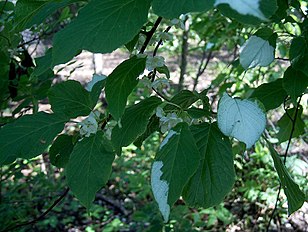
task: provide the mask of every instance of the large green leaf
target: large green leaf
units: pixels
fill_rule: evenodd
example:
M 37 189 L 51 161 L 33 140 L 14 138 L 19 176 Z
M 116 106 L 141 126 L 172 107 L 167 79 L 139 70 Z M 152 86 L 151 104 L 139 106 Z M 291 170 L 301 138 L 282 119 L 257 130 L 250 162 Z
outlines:
M 189 0 L 191 1 L 183 0 L 168 0 L 170 1 L 162 0 L 153 0 L 153 3 L 152 3 L 154 11 L 156 14 L 170 19 L 179 17 L 182 13 L 183 14 L 190 12 L 204 12 L 212 8 L 214 3 L 214 0 Z
M 247 148 L 250 148 L 259 138 L 263 132 L 265 128 L 266 124 L 266 116 L 262 108 L 261 103 L 256 100 L 246 100 L 234 99 L 225 93 L 219 102 L 218 109 L 217 117 L 219 129 L 227 136 L 231 136 L 245 143 Z
M 308 76 L 307 76 L 302 72 L 295 69 L 291 66 L 285 71 L 283 79 L 283 86 L 286 91 L 293 101 L 296 102 L 297 98 L 297 97 L 301 96 L 303 92 L 307 89 L 308 83 Z
M 184 190 L 183 195 L 184 199 L 190 206 L 194 206 L 207 208 L 219 204 L 225 196 L 231 190 L 235 180 L 235 174 L 234 170 L 232 148 L 228 138 L 222 134 L 218 128 L 216 123 L 211 124 L 203 123 L 203 124 L 191 126 L 190 128 L 195 140 L 201 156 L 201 160 L 196 173 L 191 178 Z
M 113 129 L 112 134 L 112 141 L 114 145 L 117 149 L 128 145 L 133 142 L 140 135 L 145 131 L 150 118 L 153 114 L 153 111 L 162 103 L 160 99 L 153 96 L 149 98 L 142 101 L 137 104 L 130 107 L 126 109 L 121 120 L 121 127 L 117 126 Z
M 278 173 L 279 178 L 282 186 L 287 197 L 288 203 L 288 213 L 289 215 L 298 210 L 304 203 L 306 198 L 305 194 L 301 191 L 299 187 L 294 181 L 291 177 L 285 166 L 274 148 L 271 143 L 268 142 L 269 149 L 274 162 L 275 168 Z
M 81 84 L 77 81 L 72 80 L 68 80 L 68 81 L 57 84 L 51 88 L 48 94 L 49 101 L 51 105 L 52 109 L 55 113 L 61 113 L 65 114 L 69 118 L 75 118 L 79 116 L 85 116 L 89 114 L 95 105 L 97 100 L 92 99 L 91 94 L 83 88 Z
M 145 58 L 138 58 L 135 56 L 120 64 L 112 73 L 108 76 L 105 89 L 106 95 L 106 99 L 108 103 L 108 108 L 110 112 L 115 120 L 119 120 L 124 112 L 128 97 L 132 91 L 137 85 L 138 81 L 137 77 L 144 71 L 146 60 Z
M 64 168 L 68 162 L 69 160 L 70 155 L 74 147 L 73 140 L 73 136 L 71 136 L 64 134 L 60 134 L 53 143 L 49 150 L 49 156 L 51 164 L 52 164 L 59 168 Z
M 68 61 L 83 49 L 93 52 L 104 53 L 111 52 L 127 42 L 131 41 L 143 25 L 147 20 L 148 12 L 151 0 L 92 0 L 80 11 L 76 19 L 63 30 L 56 34 L 53 43 L 53 65 L 64 63 Z
M 99 131 L 97 134 L 84 138 L 79 142 L 75 146 L 73 152 L 71 153 L 69 161 L 66 167 L 66 173 L 68 185 L 72 191 L 85 207 L 90 208 L 91 205 L 95 197 L 96 192 L 103 187 L 109 178 L 111 171 L 112 167 L 112 163 L 115 157 L 112 146 L 108 140 L 104 136 L 103 132 Z
M 188 125 L 185 123 L 180 123 L 171 130 L 161 144 L 152 167 L 151 176 L 151 184 L 154 197 L 164 218 L 165 222 L 167 222 L 169 217 L 170 208 L 181 195 L 184 187 L 192 175 L 194 174 L 198 167 L 200 160 L 200 155 L 192 134 L 189 129 Z
M 57 134 L 62 131 L 67 118 L 60 115 L 53 114 L 49 114 L 42 112 L 32 115 L 26 115 L 12 123 L 7 124 L 0 129 L 0 164 L 13 162 L 17 158 L 23 158 L 28 159 L 36 156 L 44 152 L 49 145 Z
M 215 0 L 215 4 L 223 14 L 229 17 L 234 18 L 238 21 L 247 24 L 259 24 L 264 21 L 268 21 L 268 20 L 275 12 L 277 8 L 277 4 L 276 0 L 252 0 L 248 1 L 244 0 Z
M 253 92 L 250 98 L 256 98 L 262 102 L 266 110 L 266 111 L 277 108 L 278 107 L 283 103 L 285 98 L 286 98 L 287 94 L 282 85 L 282 79 L 278 79 L 278 80 L 268 83 L 263 84 L 256 88 Z
M 291 118 L 294 119 L 296 110 L 296 108 L 291 108 L 293 109 L 287 109 L 286 113 L 281 117 L 277 123 L 280 129 L 277 135 L 277 137 L 279 140 L 279 142 L 283 142 L 289 140 L 292 127 L 293 123 L 289 117 L 293 117 Z M 305 132 L 305 124 L 301 117 L 301 116 L 303 112 L 303 108 L 301 106 L 298 111 L 295 123 L 295 125 L 292 137 L 297 137 L 301 135 Z
M 21 31 L 30 27 L 34 25 L 35 24 L 39 24 L 43 22 L 50 15 L 58 9 L 66 6 L 74 2 L 78 2 L 78 0 L 65 0 L 61 1 L 55 0 L 49 1 L 51 0 L 18 0 L 16 4 L 15 15 L 16 15 L 15 20 L 15 28 L 17 31 Z

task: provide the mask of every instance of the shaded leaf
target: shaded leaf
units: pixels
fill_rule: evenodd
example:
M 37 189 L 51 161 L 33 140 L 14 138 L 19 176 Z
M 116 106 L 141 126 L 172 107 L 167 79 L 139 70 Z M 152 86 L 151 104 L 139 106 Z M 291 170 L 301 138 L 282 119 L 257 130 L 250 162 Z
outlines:
M 115 120 L 119 120 L 124 112 L 125 107 L 127 102 L 127 99 L 130 94 L 137 85 L 138 81 L 137 77 L 144 71 L 145 67 L 146 59 L 144 58 L 138 58 L 135 56 L 123 62 L 108 76 L 105 89 L 106 95 L 106 99 L 108 103 L 108 108 L 110 112 Z
M 283 79 L 283 86 L 286 91 L 293 101 L 296 102 L 298 97 L 302 95 L 307 88 L 308 84 L 308 76 L 306 76 L 303 72 L 296 70 L 291 66 L 285 71 Z
M 213 124 L 204 123 L 196 125 L 190 127 L 192 133 L 194 137 L 201 156 L 201 160 L 197 172 L 193 175 L 188 183 L 185 187 L 183 194 L 184 199 L 190 206 L 207 208 L 219 204 L 231 190 L 235 180 L 235 174 L 234 170 L 232 148 L 228 138 L 222 134 L 218 128 L 216 123 Z
M 148 12 L 151 0 L 91 0 L 85 7 L 81 9 L 76 19 L 63 30 L 57 33 L 54 38 L 53 45 L 53 66 L 59 64 L 67 62 L 82 50 L 86 50 L 97 53 L 109 53 L 133 39 L 147 20 Z
M 156 131 L 158 131 L 160 130 L 159 125 L 159 118 L 155 115 L 153 115 L 150 119 L 146 129 L 144 133 L 139 136 L 134 142 L 134 145 L 140 148 L 144 140 L 145 140 L 152 134 Z
M 287 197 L 288 203 L 288 213 L 289 215 L 298 210 L 304 204 L 305 200 L 305 194 L 301 191 L 299 187 L 294 181 L 291 177 L 285 166 L 274 148 L 271 143 L 268 142 L 268 146 L 272 157 L 274 162 L 275 168 L 277 172 L 282 186 Z
M 97 100 L 92 99 L 91 94 L 83 88 L 83 86 L 77 81 L 69 80 L 64 82 L 57 84 L 51 88 L 48 94 L 49 101 L 51 105 L 53 112 L 57 113 L 61 113 L 65 114 L 69 118 L 75 118 L 79 116 L 85 116 L 89 114 L 96 104 Z
M 113 130 L 111 139 L 116 149 L 127 146 L 133 142 L 140 135 L 145 131 L 150 117 L 153 115 L 154 111 L 162 102 L 159 98 L 153 96 L 144 100 L 143 100 L 137 104 L 130 107 L 126 109 L 121 120 L 121 129 L 118 124 Z
M 286 98 L 287 94 L 282 85 L 283 80 L 282 79 L 278 79 L 278 80 L 268 83 L 263 84 L 256 88 L 253 92 L 250 98 L 256 98 L 262 102 L 266 110 L 266 111 L 277 108 L 278 107 L 283 103 L 285 98 Z
M 67 120 L 67 118 L 60 115 L 53 114 L 49 114 L 42 112 L 32 115 L 26 115 L 15 121 L 11 123 L 7 124 L 0 129 L 0 164 L 13 162 L 16 158 L 20 158 L 29 159 L 34 157 L 43 153 L 46 149 L 51 143 L 58 133 L 59 133 L 63 130 L 64 124 Z
M 53 143 L 49 150 L 49 156 L 51 164 L 59 168 L 64 168 L 68 162 L 69 160 L 70 155 L 74 147 L 73 141 L 73 137 L 65 134 L 60 134 Z
M 70 158 L 66 168 L 66 173 L 67 181 L 68 185 L 72 191 L 75 195 L 85 207 L 89 209 L 95 197 L 96 192 L 105 185 L 110 175 L 113 161 L 115 156 L 111 145 L 104 135 L 100 130 L 97 134 L 84 138 L 76 144 L 70 156 Z
M 172 97 L 171 102 L 179 106 L 183 109 L 187 109 L 189 107 L 195 102 L 199 99 L 199 96 L 188 90 L 183 90 L 181 91 Z M 164 111 L 174 110 L 178 108 L 177 107 L 172 105 L 167 105 L 164 107 Z
M 289 140 L 292 128 L 293 123 L 289 117 L 289 116 L 293 119 L 294 119 L 296 110 L 296 108 L 291 108 L 293 109 L 287 109 L 287 112 L 281 117 L 277 123 L 280 129 L 277 135 L 277 139 L 278 138 L 280 143 Z M 305 124 L 301 117 L 304 108 L 300 107 L 296 118 L 295 125 L 292 137 L 295 138 L 300 136 L 300 135 L 304 134 L 305 130 Z

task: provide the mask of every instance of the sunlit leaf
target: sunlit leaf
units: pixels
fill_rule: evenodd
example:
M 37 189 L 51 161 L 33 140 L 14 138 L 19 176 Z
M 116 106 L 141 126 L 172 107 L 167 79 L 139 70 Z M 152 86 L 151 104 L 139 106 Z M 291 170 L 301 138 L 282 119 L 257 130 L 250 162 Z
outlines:
M 249 149 L 260 137 L 265 128 L 266 124 L 266 116 L 261 107 L 261 103 L 257 101 L 248 100 L 232 99 L 229 95 L 225 93 L 219 102 L 217 119 L 219 128 L 226 136 L 231 136 L 245 143 Z

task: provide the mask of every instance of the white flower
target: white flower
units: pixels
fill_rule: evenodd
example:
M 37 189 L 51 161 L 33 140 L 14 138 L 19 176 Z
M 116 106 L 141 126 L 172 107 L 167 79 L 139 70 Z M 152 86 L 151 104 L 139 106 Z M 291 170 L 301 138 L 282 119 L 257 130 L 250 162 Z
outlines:
M 163 32 L 159 33 L 160 40 L 161 39 L 164 41 L 171 41 L 173 38 L 173 34 L 168 32 Z
M 169 79 L 163 78 L 158 78 L 160 79 L 156 79 L 151 85 L 151 87 L 155 89 L 156 90 L 160 91 L 165 88 L 170 88 L 170 84 L 168 80 Z
M 161 107 L 157 107 L 156 112 L 156 116 L 159 117 L 160 121 L 160 124 L 161 132 L 164 133 L 168 131 L 179 123 L 184 121 L 176 115 L 178 114 L 174 113 L 169 113 L 166 115 Z
M 171 25 L 176 27 L 177 28 L 181 28 L 183 31 L 185 28 L 185 26 L 182 20 L 175 18 L 171 20 L 170 23 Z
M 112 120 L 108 122 L 105 127 L 106 131 L 105 129 L 105 135 L 108 140 L 111 140 L 112 131 L 113 129 L 117 124 L 118 123 L 114 120 Z
M 92 134 L 96 134 L 96 133 L 98 129 L 98 125 L 99 115 L 101 113 L 97 112 L 94 112 L 96 113 L 91 112 L 89 116 L 81 122 L 79 123 L 80 127 L 80 134 L 83 136 L 88 137 Z
M 160 56 L 154 56 L 156 57 L 151 56 L 148 56 L 146 62 L 146 68 L 150 71 L 151 71 L 158 67 L 162 67 L 166 64 L 165 63 L 164 57 Z

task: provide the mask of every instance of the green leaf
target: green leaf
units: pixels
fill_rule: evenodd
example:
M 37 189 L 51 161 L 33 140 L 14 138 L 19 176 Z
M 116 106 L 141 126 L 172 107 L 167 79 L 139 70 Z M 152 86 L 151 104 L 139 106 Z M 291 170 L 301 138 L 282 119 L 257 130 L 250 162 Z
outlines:
M 77 81 L 69 80 L 64 82 L 57 84 L 51 88 L 48 94 L 49 101 L 51 105 L 53 112 L 57 113 L 61 113 L 65 114 L 69 118 L 75 118 L 79 116 L 85 116 L 89 114 L 95 106 L 97 98 L 95 102 L 92 98 L 90 93 L 83 88 L 81 84 Z
M 106 83 L 106 78 L 108 78 L 104 75 L 100 75 L 94 74 L 91 81 L 87 83 L 86 90 L 88 90 L 89 91 L 93 102 L 97 102 L 97 100 L 98 100 L 103 88 L 104 88 Z
M 134 142 L 134 145 L 140 148 L 142 145 L 143 141 L 147 139 L 150 135 L 156 131 L 158 131 L 160 130 L 159 125 L 159 118 L 155 115 L 153 115 L 150 119 L 146 129 L 144 133 L 139 136 Z
M 79 2 L 76 0 L 65 0 L 61 1 L 53 0 L 54 1 L 46 0 L 18 0 L 16 4 L 15 15 L 16 15 L 15 20 L 15 28 L 17 31 L 21 31 L 30 27 L 36 24 L 37 25 L 43 22 L 50 15 L 58 9 L 59 9 L 68 5 L 74 2 Z
M 247 148 L 250 148 L 259 138 L 263 132 L 266 126 L 266 116 L 261 107 L 260 109 L 261 104 L 256 100 L 254 101 L 248 100 L 232 99 L 229 95 L 225 93 L 219 102 L 217 116 L 218 125 L 223 134 L 227 136 L 231 136 L 245 143 Z
M 66 28 L 55 35 L 53 43 L 53 66 L 58 64 L 65 63 L 81 51 L 82 49 L 97 53 L 109 53 L 126 43 L 132 40 L 147 20 L 148 12 L 151 0 L 92 0 L 82 9 L 80 11 L 76 19 L 66 27 Z
M 73 141 L 73 137 L 65 134 L 61 134 L 63 135 L 59 135 L 53 143 L 49 150 L 49 156 L 51 164 L 59 168 L 65 168 L 65 167 L 69 160 L 70 155 L 74 147 Z
M 263 67 L 268 66 L 274 60 L 276 40 L 277 35 L 273 33 L 270 29 L 266 28 L 262 28 L 247 40 L 240 50 L 240 62 L 243 68 L 246 69 L 253 68 L 259 65 Z
M 210 10 L 213 6 L 214 0 L 189 0 L 191 1 L 183 0 L 171 0 L 167 1 L 163 0 L 153 0 L 152 6 L 155 13 L 160 16 L 171 19 L 176 18 L 183 14 L 191 12 L 204 12 Z
M 71 153 L 69 161 L 66 168 L 66 173 L 67 181 L 68 185 L 72 191 L 75 195 L 85 207 L 89 209 L 95 197 L 96 192 L 105 185 L 110 175 L 112 167 L 112 163 L 115 157 L 112 147 L 109 141 L 104 136 L 103 132 L 99 131 L 97 134 L 84 138 L 79 142 L 75 146 L 72 153 Z
M 262 102 L 266 110 L 266 111 L 277 108 L 278 107 L 283 103 L 285 98 L 286 98 L 287 94 L 282 85 L 283 80 L 281 79 L 277 79 L 277 80 L 272 82 L 263 84 L 254 90 L 250 98 L 256 98 Z
M 187 112 L 192 118 L 197 119 L 203 117 L 207 117 L 211 115 L 211 112 L 207 109 L 202 109 L 194 107 L 192 107 L 188 109 Z
M 199 96 L 192 92 L 188 90 L 183 90 L 181 91 L 175 95 L 174 96 L 170 101 L 175 104 L 179 106 L 183 109 L 187 109 L 189 107 L 195 102 L 199 99 Z M 177 107 L 172 105 L 167 105 L 164 107 L 164 111 L 174 110 L 178 108 Z
M 277 4 L 276 0 L 252 0 L 248 1 L 242 0 L 215 0 L 215 4 L 218 8 L 225 16 L 229 17 L 234 18 L 238 21 L 247 24 L 259 24 L 264 21 L 268 21 L 268 20 L 275 12 L 277 8 Z
M 137 104 L 130 107 L 126 109 L 121 120 L 121 129 L 118 124 L 113 130 L 111 139 L 116 149 L 127 146 L 133 142 L 140 135 L 145 131 L 150 118 L 153 114 L 153 111 L 163 102 L 158 98 L 153 96 L 144 100 L 143 100 Z
M 45 54 L 44 56 L 36 58 L 35 59 L 36 66 L 32 74 L 38 76 L 42 75 L 43 74 L 51 68 L 52 53 L 52 49 L 49 49 Z
M 125 107 L 127 102 L 127 99 L 130 94 L 137 85 L 138 81 L 137 77 L 144 71 L 145 67 L 146 59 L 144 58 L 138 58 L 135 56 L 120 64 L 112 73 L 108 76 L 105 89 L 106 95 L 106 99 L 108 103 L 108 108 L 110 112 L 115 120 L 119 120 L 124 112 Z
M 205 123 L 196 125 L 190 127 L 192 133 L 194 137 L 201 156 L 201 160 L 196 173 L 191 178 L 187 185 L 185 187 L 183 194 L 184 199 L 190 206 L 207 208 L 219 204 L 231 190 L 235 180 L 235 174 L 234 170 L 232 148 L 228 138 L 222 134 L 218 128 L 216 123 L 212 124 Z
M 308 83 L 308 76 L 306 76 L 303 72 L 296 70 L 291 66 L 285 71 L 283 79 L 283 86 L 286 91 L 293 101 L 296 102 L 298 97 L 302 95 L 303 92 L 307 89 Z
M 165 65 L 161 67 L 157 67 L 156 70 L 160 73 L 165 75 L 166 77 L 166 78 L 170 79 L 170 72 L 167 66 Z
M 308 44 L 305 38 L 303 37 L 295 37 L 292 41 L 290 48 L 289 55 L 292 65 L 293 68 L 299 71 L 302 71 L 307 77 L 308 75 L 308 66 L 307 62 L 308 56 Z
M 293 119 L 295 118 L 296 107 L 291 109 L 287 109 L 286 113 L 281 117 L 277 123 L 280 129 L 277 135 L 277 139 L 278 138 L 280 143 L 289 140 L 290 134 L 292 129 L 292 125 L 293 123 L 289 117 Z M 298 111 L 295 123 L 294 131 L 292 137 L 298 137 L 303 134 L 304 134 L 305 130 L 305 124 L 301 117 L 301 116 L 303 112 L 303 108 L 301 106 Z
M 165 222 L 167 222 L 169 217 L 170 208 L 181 195 L 184 187 L 190 178 L 196 171 L 200 160 L 200 155 L 193 136 L 186 123 L 180 123 L 171 130 L 161 144 L 152 167 L 151 176 L 151 184 L 154 197 L 164 218 Z
M 305 195 L 300 189 L 298 185 L 294 182 L 282 161 L 270 142 L 268 142 L 268 146 L 272 157 L 274 162 L 274 165 L 279 177 L 282 186 L 287 197 L 288 203 L 288 213 L 289 215 L 298 210 L 304 204 L 305 200 Z
M 55 136 L 63 130 L 64 124 L 67 119 L 61 115 L 53 114 L 49 114 L 42 112 L 32 115 L 26 115 L 17 120 L 12 123 L 7 124 L 0 129 L 0 164 L 13 162 L 16 158 L 20 158 L 29 159 L 34 157 L 43 153 L 46 149 L 51 143 Z

